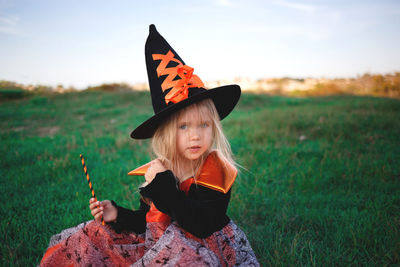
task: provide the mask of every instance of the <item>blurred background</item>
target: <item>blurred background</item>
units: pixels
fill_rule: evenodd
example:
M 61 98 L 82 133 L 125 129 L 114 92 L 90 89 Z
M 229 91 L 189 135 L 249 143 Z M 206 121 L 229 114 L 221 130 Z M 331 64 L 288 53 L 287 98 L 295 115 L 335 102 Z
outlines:
M 122 206 L 138 209 L 140 179 L 128 177 L 126 173 L 152 159 L 149 140 L 133 140 L 128 136 L 135 127 L 154 114 L 147 85 L 144 46 L 150 24 L 155 24 L 158 30 L 209 88 L 230 83 L 240 84 L 243 93 L 237 107 L 222 123 L 237 162 L 243 166 L 233 188 L 228 214 L 245 232 L 262 266 L 400 266 L 400 0 L 309 1 L 281 0 L 259 1 L 231 0 L 182 1 L 24 0 L 0 0 L 0 204 L 0 266 L 31 266 L 39 263 L 52 235 L 92 218 L 88 208 L 90 193 L 79 156 L 83 154 L 98 199 L 112 199 Z
M 160 32 L 180 55 L 187 65 L 195 68 L 195 73 L 210 86 L 235 81 L 245 89 L 286 91 L 315 89 L 316 84 L 325 84 L 327 79 L 345 79 L 362 77 L 366 74 L 384 76 L 377 79 L 393 80 L 400 68 L 400 33 L 400 2 L 395 0 L 373 1 L 292 1 L 282 0 L 260 1 L 228 0 L 184 1 L 66 1 L 0 0 L 0 80 L 14 82 L 24 85 L 41 85 L 60 89 L 83 89 L 107 83 L 122 83 L 137 89 L 146 88 L 147 78 L 144 57 L 144 44 L 147 37 L 149 24 L 155 24 Z M 358 87 L 357 83 L 350 84 L 348 80 L 336 85 L 341 90 Z M 286 78 L 291 80 L 272 80 Z

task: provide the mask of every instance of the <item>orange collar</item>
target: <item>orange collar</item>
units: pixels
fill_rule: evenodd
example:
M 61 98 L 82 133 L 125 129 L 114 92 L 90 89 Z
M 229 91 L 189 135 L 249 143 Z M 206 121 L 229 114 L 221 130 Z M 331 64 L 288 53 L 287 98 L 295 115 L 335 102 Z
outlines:
M 227 193 L 230 189 L 234 182 L 237 175 L 237 169 L 233 165 L 222 159 L 218 155 L 218 151 L 211 151 L 207 157 L 197 176 L 195 183 L 206 187 L 223 193 Z M 129 172 L 128 175 L 144 176 L 144 175 L 149 167 L 150 163 L 144 165 Z

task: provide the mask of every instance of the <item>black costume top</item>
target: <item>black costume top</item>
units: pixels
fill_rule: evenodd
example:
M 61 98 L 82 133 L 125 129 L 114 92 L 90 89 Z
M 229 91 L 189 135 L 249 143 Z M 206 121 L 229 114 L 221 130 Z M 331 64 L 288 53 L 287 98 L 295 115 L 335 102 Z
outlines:
M 157 210 L 169 216 L 171 220 L 176 221 L 183 229 L 197 237 L 201 238 L 205 238 L 224 227 L 230 220 L 226 213 L 230 198 L 232 184 L 237 174 L 236 168 L 226 162 L 221 160 L 216 151 L 210 153 L 202 167 L 196 180 L 192 178 L 184 181 L 179 187 L 173 173 L 169 170 L 157 174 L 151 183 L 144 187 L 140 188 L 140 192 L 143 197 L 151 200 L 155 207 L 151 210 Z M 117 207 L 118 211 L 117 221 L 111 224 L 116 231 L 132 231 L 139 234 L 145 232 L 146 228 L 146 222 L 157 220 L 158 217 L 151 218 L 151 214 L 149 214 L 150 206 L 141 200 L 141 204 L 139 210 L 132 210 L 121 207 L 113 202 L 113 205 Z M 141 174 L 145 173 L 143 167 L 147 170 L 147 165 L 140 167 Z

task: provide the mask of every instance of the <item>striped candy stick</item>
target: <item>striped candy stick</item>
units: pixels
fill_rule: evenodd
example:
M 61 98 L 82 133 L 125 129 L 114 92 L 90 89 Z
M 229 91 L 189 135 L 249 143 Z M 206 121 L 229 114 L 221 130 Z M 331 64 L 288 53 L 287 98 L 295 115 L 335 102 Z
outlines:
M 96 202 L 97 200 L 93 187 L 89 177 L 89 174 L 88 174 L 84 159 L 82 154 L 80 154 L 80 156 L 82 164 L 86 177 L 87 181 L 88 181 L 89 187 L 91 191 L 92 196 L 95 200 Z M 102 217 L 102 225 L 104 225 L 104 221 Z

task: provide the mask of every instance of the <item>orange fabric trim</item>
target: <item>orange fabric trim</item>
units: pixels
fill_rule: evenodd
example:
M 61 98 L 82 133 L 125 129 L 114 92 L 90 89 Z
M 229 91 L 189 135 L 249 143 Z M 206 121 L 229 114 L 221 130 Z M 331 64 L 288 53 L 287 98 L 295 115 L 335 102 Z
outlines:
M 185 192 L 185 193 L 187 196 L 191 185 L 195 182 L 194 178 L 190 178 L 185 180 L 181 183 L 180 183 L 179 187 L 181 191 Z
M 49 248 L 48 248 L 43 257 L 41 261 L 41 264 L 49 257 L 53 254 L 53 252 L 57 250 L 61 247 L 62 243 L 59 243 L 55 245 Z
M 212 151 L 208 156 L 205 161 L 197 177 L 196 183 L 214 190 L 222 192 L 227 193 L 233 184 L 236 178 L 237 174 L 237 170 L 234 166 L 229 163 L 222 160 L 218 155 L 217 151 Z
M 166 90 L 171 88 L 171 92 L 170 90 L 165 97 L 165 100 L 167 104 L 170 102 L 176 103 L 188 98 L 188 88 L 193 87 L 204 87 L 203 83 L 198 76 L 193 74 L 194 69 L 184 64 L 179 60 L 174 57 L 175 56 L 170 49 L 165 55 L 161 54 L 152 54 L 153 60 L 161 60 L 156 70 L 158 77 L 165 75 L 169 75 L 165 79 L 161 85 L 163 92 Z M 178 66 L 166 68 L 170 61 L 178 63 Z M 176 76 L 180 76 L 180 79 L 175 80 Z
M 155 206 L 152 202 L 149 210 L 146 214 L 146 222 L 163 222 L 170 223 L 171 219 L 167 214 L 160 212 Z
M 135 169 L 129 172 L 128 175 L 143 176 L 144 176 L 147 170 L 150 166 L 150 163 L 146 163 L 148 164 L 142 165 L 142 166 Z
M 197 176 L 196 183 L 209 188 L 223 193 L 227 193 L 233 184 L 236 178 L 237 174 L 237 170 L 234 166 L 229 163 L 222 160 L 218 155 L 217 151 L 212 151 L 208 156 L 205 161 Z M 128 173 L 128 175 L 133 175 L 144 176 L 147 170 L 151 163 L 148 163 Z

